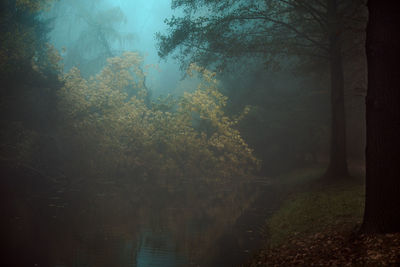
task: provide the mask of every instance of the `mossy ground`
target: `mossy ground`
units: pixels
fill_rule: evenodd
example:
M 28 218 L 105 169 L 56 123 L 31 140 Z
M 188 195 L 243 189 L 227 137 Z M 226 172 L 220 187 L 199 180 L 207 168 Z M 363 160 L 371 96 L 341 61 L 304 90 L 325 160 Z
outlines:
M 364 186 L 352 180 L 347 182 L 342 181 L 338 184 L 325 187 L 313 186 L 310 192 L 303 192 L 292 195 L 289 199 L 284 202 L 281 207 L 267 222 L 266 227 L 266 231 L 268 235 L 268 243 L 272 246 L 278 245 L 284 242 L 292 236 L 301 235 L 307 235 L 319 232 L 327 227 L 342 224 L 351 225 L 355 227 L 361 223 L 364 205 Z
M 276 212 L 267 220 L 264 231 L 265 239 L 265 247 L 257 253 L 248 266 L 400 266 L 400 234 L 372 235 L 362 235 L 358 233 L 362 218 L 364 206 L 364 181 L 363 176 L 359 174 L 349 178 L 326 181 L 322 180 L 323 168 L 310 168 L 296 171 L 281 177 L 283 186 L 292 186 L 292 191 Z

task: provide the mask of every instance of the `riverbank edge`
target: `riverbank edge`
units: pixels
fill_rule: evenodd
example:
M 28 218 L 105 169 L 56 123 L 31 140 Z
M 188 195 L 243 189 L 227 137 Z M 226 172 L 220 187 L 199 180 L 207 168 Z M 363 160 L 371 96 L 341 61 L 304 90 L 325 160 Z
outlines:
M 358 230 L 362 219 L 364 195 L 364 178 L 363 173 L 356 173 L 348 179 L 340 179 L 336 181 L 327 183 L 319 178 L 320 168 L 313 168 L 306 170 L 301 170 L 298 174 L 294 173 L 290 174 L 282 181 L 282 185 L 293 185 L 292 193 L 288 195 L 279 208 L 267 221 L 261 233 L 264 239 L 263 246 L 246 265 L 242 265 L 247 267 L 266 266 L 391 266 L 400 264 L 400 234 L 374 235 L 359 235 Z

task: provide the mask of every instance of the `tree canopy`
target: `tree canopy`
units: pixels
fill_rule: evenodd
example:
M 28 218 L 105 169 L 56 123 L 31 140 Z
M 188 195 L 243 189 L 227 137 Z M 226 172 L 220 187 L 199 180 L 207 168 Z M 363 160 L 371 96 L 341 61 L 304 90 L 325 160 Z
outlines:
M 310 63 L 310 57 L 315 63 L 316 59 L 329 59 L 329 32 L 333 30 L 344 37 L 350 34 L 363 29 L 363 23 L 361 10 L 363 1 L 355 1 L 339 0 L 334 6 L 339 17 L 333 21 L 330 17 L 330 1 L 313 0 L 309 1 L 297 0 L 260 1 L 256 0 L 248 1 L 234 1 L 230 0 L 218 1 L 204 1 L 176 0 L 171 3 L 174 9 L 182 10 L 184 15 L 180 17 L 175 17 L 165 20 L 170 29 L 167 34 L 158 33 L 159 54 L 163 59 L 172 53 L 181 62 L 183 68 L 190 62 L 196 62 L 202 65 L 214 64 L 219 67 L 226 67 L 230 60 L 245 56 L 261 57 L 268 66 L 275 67 L 287 56 L 294 56 Z M 362 47 L 362 40 L 358 39 L 353 35 L 348 46 L 348 50 Z
M 179 183 L 186 179 L 224 180 L 234 176 L 242 176 L 256 167 L 257 161 L 237 130 L 233 129 L 238 120 L 230 118 L 224 114 L 223 107 L 226 103 L 226 98 L 218 92 L 214 73 L 193 65 L 190 69 L 190 76 L 194 71 L 199 72 L 203 81 L 194 93 L 185 93 L 182 99 L 166 109 L 159 109 L 157 102 L 150 106 L 146 105 L 146 91 L 143 83 L 144 75 L 140 68 L 141 60 L 138 54 L 127 52 L 123 56 L 109 59 L 108 64 L 94 79 L 86 80 L 81 77 L 78 68 L 73 68 L 64 78 L 65 85 L 60 92 L 60 110 L 68 123 L 66 127 L 72 131 L 71 136 L 79 137 L 81 146 L 89 146 L 85 151 L 93 155 L 86 158 L 92 161 L 89 165 L 96 166 L 91 171 L 106 173 L 113 166 L 123 166 L 142 179 L 160 179 L 166 184 L 173 185 L 167 180 L 172 179 Z M 124 90 L 128 88 L 135 88 L 136 94 L 130 95 Z M 198 127 L 195 125 L 207 125 Z
M 221 1 L 201 1 L 177 0 L 172 2 L 172 7 L 183 12 L 183 17 L 173 17 L 165 22 L 169 25 L 169 32 L 165 34 L 158 34 L 160 57 L 164 58 L 172 54 L 180 61 L 182 69 L 192 62 L 219 70 L 223 70 L 236 60 L 246 57 L 261 58 L 267 66 L 275 70 L 283 65 L 292 66 L 306 66 L 316 71 L 323 71 L 330 74 L 331 113 L 331 122 L 330 161 L 325 177 L 343 177 L 348 176 L 346 145 L 346 129 L 344 95 L 344 79 L 343 58 L 347 52 L 362 49 L 363 37 L 361 33 L 365 22 L 363 9 L 363 1 L 335 0 L 319 0 L 305 1 L 301 0 L 233 1 L 229 0 Z

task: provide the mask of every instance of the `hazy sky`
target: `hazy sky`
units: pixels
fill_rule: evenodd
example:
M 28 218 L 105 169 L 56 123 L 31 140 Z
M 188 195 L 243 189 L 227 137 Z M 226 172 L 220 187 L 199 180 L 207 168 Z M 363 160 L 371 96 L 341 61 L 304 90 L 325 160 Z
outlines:
M 84 1 L 98 7 L 119 7 L 126 16 L 127 22 L 119 28 L 119 32 L 134 34 L 133 42 L 123 49 L 140 52 L 145 58 L 145 64 L 158 64 L 158 70 L 151 71 L 146 81 L 148 85 L 153 91 L 155 95 L 162 94 L 166 94 L 176 88 L 180 75 L 176 62 L 172 58 L 166 62 L 160 60 L 157 54 L 155 35 L 156 32 L 162 32 L 167 29 L 164 20 L 172 15 L 177 13 L 171 10 L 171 0 L 75 0 L 77 1 Z M 60 49 L 64 46 L 68 47 L 68 43 L 76 37 L 76 33 L 80 26 L 83 22 L 77 19 L 72 21 L 69 15 L 61 6 L 55 12 L 57 20 L 53 31 L 51 35 L 53 43 Z M 73 2 L 74 0 L 69 0 L 65 2 Z
M 164 32 L 167 28 L 164 22 L 165 19 L 170 17 L 173 13 L 170 7 L 171 5 L 171 0 L 120 0 L 116 1 L 110 1 L 114 5 L 119 5 L 122 10 L 125 14 L 128 20 L 125 26 L 125 30 L 133 32 L 135 36 L 135 40 L 133 46 L 134 50 L 138 50 L 144 54 L 146 64 L 153 64 L 157 63 L 159 67 L 159 72 L 152 71 L 148 81 L 149 85 L 155 89 L 156 93 L 167 93 L 174 88 L 176 88 L 180 75 L 176 63 L 173 59 L 169 59 L 165 64 L 164 60 L 160 62 L 155 45 L 155 32 Z
M 109 1 L 114 5 L 119 6 L 126 16 L 128 21 L 124 27 L 125 31 L 133 32 L 136 38 L 135 39 L 134 47 L 148 54 L 149 60 L 153 60 L 157 61 L 158 59 L 155 47 L 155 43 L 154 36 L 157 31 L 163 31 L 167 28 L 164 23 L 165 18 L 172 16 L 172 11 L 170 8 L 170 0 L 119 0 L 117 1 Z

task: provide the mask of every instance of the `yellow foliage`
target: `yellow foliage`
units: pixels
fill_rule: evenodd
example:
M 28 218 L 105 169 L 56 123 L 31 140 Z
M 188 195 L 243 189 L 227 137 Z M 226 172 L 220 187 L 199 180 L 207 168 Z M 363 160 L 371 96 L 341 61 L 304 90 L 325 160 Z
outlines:
M 61 73 L 63 69 L 62 58 L 57 49 L 52 45 L 46 42 L 45 47 L 45 53 L 44 58 L 40 58 L 36 53 L 31 59 L 31 63 L 32 69 L 39 73 L 43 76 L 46 76 L 46 73 L 50 71 L 50 72 L 57 73 L 57 74 Z
M 234 127 L 237 122 L 223 113 L 227 98 L 217 90 L 218 83 L 213 73 L 194 65 L 187 71 L 192 75 L 197 72 L 202 81 L 194 93 L 185 93 L 181 99 L 172 101 L 171 108 L 166 110 L 156 103 L 146 104 L 147 93 L 144 84 L 145 75 L 141 70 L 142 60 L 137 53 L 127 52 L 121 56 L 109 59 L 107 65 L 97 76 L 87 80 L 83 78 L 77 68 L 72 69 L 64 76 L 64 86 L 60 92 L 59 107 L 65 117 L 67 125 L 86 147 L 91 143 L 91 163 L 95 171 L 102 172 L 110 166 L 126 166 L 137 178 L 150 179 L 161 186 L 176 187 L 190 180 L 214 182 L 218 181 L 227 182 L 231 177 L 248 176 L 258 165 L 258 161 L 253 155 L 251 150 Z M 196 127 L 194 117 L 211 126 L 207 131 L 200 127 Z

